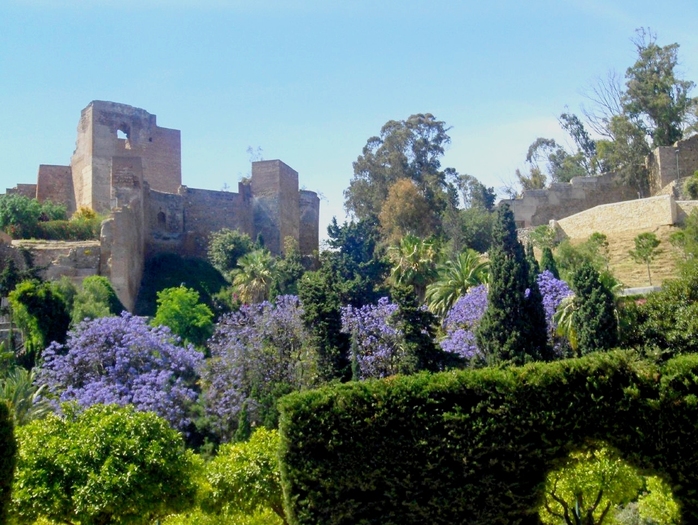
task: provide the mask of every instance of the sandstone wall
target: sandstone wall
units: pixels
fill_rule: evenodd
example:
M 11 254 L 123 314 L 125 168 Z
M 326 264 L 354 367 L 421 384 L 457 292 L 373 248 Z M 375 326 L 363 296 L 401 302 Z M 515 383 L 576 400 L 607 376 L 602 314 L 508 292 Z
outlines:
M 57 203 L 65 204 L 70 215 L 75 209 L 74 194 L 73 190 L 72 173 L 70 166 L 40 165 L 37 178 L 36 198 L 41 202 L 48 200 Z
M 36 184 L 17 184 L 16 188 L 10 188 L 6 189 L 6 194 L 12 194 L 21 195 L 31 199 L 36 198 L 37 186 Z
M 299 246 L 301 254 L 310 255 L 319 250 L 319 210 L 320 200 L 316 192 L 304 190 L 300 190 L 300 214 L 299 237 Z
M 100 270 L 101 247 L 99 241 L 79 241 L 73 242 L 59 241 L 14 240 L 11 245 L 16 248 L 24 248 L 30 251 L 34 266 L 42 269 L 39 273 L 41 277 L 47 280 L 57 280 L 64 276 L 69 278 L 75 285 L 79 285 L 85 277 L 99 274 Z
M 252 162 L 251 188 L 253 196 L 253 218 L 256 232 L 263 236 L 265 246 L 274 254 L 281 254 L 283 250 L 283 242 L 286 237 L 291 237 L 299 241 L 300 217 L 300 198 L 298 184 L 298 173 L 280 160 Z
M 658 147 L 651 153 L 647 160 L 648 167 L 650 172 L 650 183 L 652 194 L 655 194 L 668 184 L 680 178 L 690 177 L 698 168 L 698 135 L 695 135 L 685 140 L 679 141 L 674 145 L 670 146 Z
M 570 238 L 588 238 L 593 232 L 619 232 L 631 230 L 650 230 L 661 225 L 672 225 L 677 223 L 677 208 L 673 196 L 668 195 L 602 205 L 596 207 L 554 222 L 556 228 Z
M 543 225 L 554 219 L 558 220 L 598 205 L 628 200 L 638 197 L 633 189 L 617 184 L 614 175 L 605 175 L 598 177 L 574 177 L 570 183 L 554 183 L 548 189 L 524 191 L 521 198 L 501 200 L 500 205 L 505 203 L 509 205 L 513 213 L 518 227 L 527 227 Z

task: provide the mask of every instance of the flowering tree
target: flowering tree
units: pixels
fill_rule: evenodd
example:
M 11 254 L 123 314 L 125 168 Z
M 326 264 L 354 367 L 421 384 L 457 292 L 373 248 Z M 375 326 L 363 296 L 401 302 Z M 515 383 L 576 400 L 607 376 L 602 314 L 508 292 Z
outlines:
M 274 304 L 267 302 L 245 305 L 238 311 L 225 316 L 219 321 L 209 342 L 211 356 L 202 369 L 203 393 L 206 410 L 215 420 L 214 429 L 226 441 L 234 435 L 240 415 L 244 414 L 255 422 L 274 427 L 278 415 L 276 411 L 276 400 L 287 393 L 312 385 L 315 379 L 315 356 L 306 343 L 310 337 L 301 320 L 303 310 L 297 296 L 278 296 Z
M 50 391 L 62 401 L 76 401 L 85 407 L 100 403 L 124 405 L 133 404 L 138 410 L 154 412 L 168 421 L 174 427 L 183 431 L 188 425 L 191 406 L 197 398 L 197 369 L 204 357 L 190 345 L 185 347 L 177 345 L 177 340 L 165 326 L 150 327 L 145 319 L 124 312 L 120 317 L 106 317 L 82 322 L 69 332 L 66 345 L 53 342 L 43 353 L 43 364 L 37 379 L 39 383 L 46 383 Z
M 487 289 L 484 284 L 473 288 L 456 302 L 446 316 L 443 324 L 446 334 L 440 343 L 442 350 L 454 353 L 467 360 L 485 359 L 477 346 L 475 331 L 487 306 Z M 554 318 L 554 314 L 565 297 L 572 295 L 572 291 L 565 281 L 555 278 L 550 271 L 546 270 L 537 276 L 537 282 L 541 293 L 547 328 L 548 340 L 552 343 L 557 355 L 560 355 L 560 342 L 556 340 L 556 326 Z
M 383 297 L 374 305 L 366 305 L 360 308 L 350 306 L 342 307 L 342 332 L 350 334 L 352 343 L 352 357 L 358 370 L 358 379 L 365 379 L 373 377 L 384 377 L 398 373 L 401 354 L 402 332 L 390 325 L 389 320 L 398 309 L 398 305 L 390 302 L 387 297 Z

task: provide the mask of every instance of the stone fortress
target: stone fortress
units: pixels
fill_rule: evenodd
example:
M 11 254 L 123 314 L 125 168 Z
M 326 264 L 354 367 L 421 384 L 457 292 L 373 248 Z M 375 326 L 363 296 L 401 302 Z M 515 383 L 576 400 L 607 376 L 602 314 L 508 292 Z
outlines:
M 688 200 L 682 195 L 682 183 L 698 169 L 698 134 L 669 146 L 656 148 L 645 160 L 649 171 L 651 196 L 642 199 L 633 188 L 620 184 L 613 173 L 597 177 L 576 177 L 569 183 L 552 183 L 548 189 L 524 191 L 521 197 L 499 201 L 510 205 L 518 227 L 527 229 L 546 224 L 553 225 L 559 238 L 583 239 L 595 232 L 651 231 L 660 226 L 670 226 L 681 224 L 689 213 L 698 205 L 698 201 Z
M 299 190 L 298 173 L 279 160 L 252 162 L 251 178 L 238 183 L 238 193 L 187 188 L 181 184 L 181 143 L 179 130 L 158 127 L 155 115 L 128 105 L 103 101 L 92 101 L 83 111 L 78 125 L 76 147 L 69 166 L 40 165 L 36 184 L 20 184 L 7 192 L 65 204 L 70 213 L 84 207 L 108 216 L 102 224 L 100 241 L 77 243 L 12 241 L 30 248 L 38 265 L 47 267 L 46 276 L 51 279 L 66 275 L 77 282 L 88 275 L 100 274 L 109 278 L 123 304 L 132 311 L 138 294 L 146 261 L 153 256 L 164 253 L 175 253 L 187 257 L 205 257 L 209 233 L 223 228 L 238 229 L 254 239 L 261 235 L 267 248 L 276 255 L 283 253 L 284 239 L 289 236 L 297 241 L 302 255 L 312 255 L 319 247 L 319 198 L 315 192 Z

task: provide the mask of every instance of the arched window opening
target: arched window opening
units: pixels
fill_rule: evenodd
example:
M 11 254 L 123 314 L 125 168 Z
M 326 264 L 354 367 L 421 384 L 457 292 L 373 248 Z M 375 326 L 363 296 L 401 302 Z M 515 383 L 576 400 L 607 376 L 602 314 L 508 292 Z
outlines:
M 561 467 L 550 472 L 546 478 L 544 500 L 539 512 L 541 520 L 545 525 L 629 525 L 633 524 L 678 525 L 681 521 L 680 512 L 669 485 L 661 477 L 644 475 L 621 457 L 618 451 L 602 442 L 571 453 Z
M 117 131 L 117 139 L 125 141 L 124 145 L 125 149 L 131 149 L 130 140 L 130 128 L 127 123 L 123 123 L 118 126 Z
M 163 211 L 159 211 L 157 215 L 157 222 L 159 227 L 164 228 L 166 225 L 166 216 L 164 212 Z

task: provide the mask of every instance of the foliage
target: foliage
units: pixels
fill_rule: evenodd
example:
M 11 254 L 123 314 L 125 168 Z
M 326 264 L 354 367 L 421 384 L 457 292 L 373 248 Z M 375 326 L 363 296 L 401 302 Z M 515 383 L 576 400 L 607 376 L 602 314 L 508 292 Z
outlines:
M 38 222 L 41 215 L 41 205 L 36 199 L 32 199 L 18 194 L 5 194 L 0 197 L 0 228 L 14 238 L 29 238 L 35 234 Z
M 30 523 L 42 516 L 57 522 L 95 525 L 107 523 L 146 524 L 169 513 L 188 508 L 193 502 L 195 488 L 191 480 L 192 456 L 184 448 L 181 436 L 155 414 L 138 412 L 131 407 L 97 405 L 80 414 L 69 413 L 64 420 L 55 415 L 17 429 L 19 455 L 13 493 L 13 512 L 19 523 Z
M 380 222 L 382 235 L 387 243 L 392 244 L 399 242 L 404 236 L 409 235 L 424 238 L 436 233 L 437 219 L 431 212 L 429 202 L 412 180 L 403 178 L 398 180 L 389 187 L 388 194 L 382 205 L 380 213 L 378 217 Z
M 498 217 L 493 236 L 493 246 L 490 252 L 490 286 L 488 296 L 488 306 L 481 320 L 476 333 L 478 347 L 490 362 L 510 362 L 516 364 L 548 357 L 545 318 L 540 293 L 534 280 L 530 279 L 528 266 L 523 247 L 518 240 L 513 215 L 508 206 L 504 205 L 498 209 Z
M 459 211 L 460 225 L 460 230 L 457 235 L 452 235 L 451 242 L 457 243 L 458 252 L 465 248 L 470 248 L 479 252 L 484 253 L 488 251 L 491 245 L 492 237 L 492 231 L 496 216 L 494 213 L 475 207 L 470 208 Z
M 636 236 L 634 240 L 635 246 L 635 250 L 631 250 L 629 253 L 633 260 L 639 264 L 646 264 L 648 275 L 649 284 L 652 285 L 650 267 L 651 262 L 662 252 L 658 248 L 660 241 L 654 233 L 648 232 L 644 232 Z
M 623 505 L 635 499 L 643 485 L 642 476 L 632 467 L 620 459 L 615 452 L 605 447 L 591 447 L 585 450 L 573 452 L 562 467 L 549 473 L 546 480 L 545 495 L 545 502 L 541 511 L 542 522 L 549 525 L 558 525 L 562 523 L 569 525 L 599 525 L 612 522 L 615 505 Z
M 125 308 L 117 296 L 110 282 L 106 277 L 94 275 L 86 277 L 82 282 L 81 288 L 74 297 L 71 315 L 71 321 L 73 325 L 87 319 L 92 319 L 120 314 Z
M 554 229 L 546 225 L 540 225 L 530 232 L 530 240 L 532 244 L 542 250 L 555 248 L 556 243 L 556 233 Z
M 450 260 L 437 267 L 438 276 L 435 281 L 427 286 L 425 297 L 431 311 L 438 315 L 443 316 L 453 305 L 459 297 L 465 295 L 471 287 L 485 283 L 488 278 L 489 263 L 481 260 L 480 254 L 473 250 L 469 249 L 457 255 L 456 260 Z
M 172 333 L 182 338 L 185 343 L 190 343 L 197 346 L 202 347 L 213 332 L 213 314 L 207 306 L 199 302 L 199 294 L 195 290 L 182 286 L 175 288 L 168 288 L 158 292 L 158 308 L 151 324 L 155 326 L 162 325 L 169 327 Z
M 274 275 L 274 259 L 268 251 L 264 249 L 257 249 L 242 256 L 238 261 L 238 267 L 232 271 L 230 275 L 233 287 L 235 293 L 243 304 L 258 303 L 262 302 L 268 299 Z
M 4 403 L 0 401 L 0 523 L 7 523 L 7 513 L 10 505 L 11 497 L 11 490 L 15 467 L 17 447 L 13 429 L 13 419 L 8 406 Z
M 493 212 L 496 200 L 496 193 L 493 187 L 488 188 L 475 177 L 471 175 L 463 174 L 459 174 L 457 178 L 457 186 L 461 193 L 463 204 L 465 209 L 477 209 L 482 211 Z
M 551 248 L 546 246 L 542 251 L 542 255 L 540 265 L 541 271 L 548 271 L 557 279 L 561 278 L 560 277 L 555 259 L 552 252 Z
M 599 273 L 589 264 L 584 264 L 574 276 L 572 283 L 576 298 L 575 300 L 576 308 L 572 316 L 572 322 L 574 326 L 579 347 L 579 351 L 583 354 L 599 350 L 607 350 L 615 347 L 618 343 L 618 328 L 613 293 L 600 279 Z
M 10 414 L 15 424 L 21 426 L 35 419 L 40 419 L 53 412 L 53 406 L 45 397 L 46 385 L 37 385 L 36 380 L 36 369 L 29 371 L 20 367 L 16 367 L 0 378 L 0 402 L 4 402 L 10 410 Z
M 69 332 L 67 344 L 52 343 L 42 354 L 43 364 L 37 381 L 48 384 L 48 390 L 62 401 L 75 401 L 83 407 L 114 403 L 120 405 L 133 404 L 138 410 L 154 412 L 169 422 L 174 428 L 185 430 L 190 426 L 191 406 L 197 398 L 197 370 L 203 356 L 192 347 L 178 346 L 169 328 L 148 326 L 145 319 L 123 312 L 120 317 L 108 317 L 82 322 Z
M 475 334 L 480 321 L 487 307 L 487 289 L 483 284 L 471 289 L 467 294 L 459 298 L 444 319 L 443 327 L 446 335 L 440 342 L 440 346 L 444 350 L 455 354 L 475 365 L 483 365 L 486 361 L 486 357 L 478 348 Z M 553 347 L 556 357 L 562 353 L 561 342 L 556 339 L 556 327 L 555 314 L 563 300 L 572 293 L 567 283 L 556 278 L 548 271 L 544 271 L 536 277 L 537 283 L 542 295 L 542 300 L 546 321 L 548 340 Z
M 583 264 L 591 264 L 598 272 L 608 271 L 609 251 L 607 236 L 598 232 L 593 232 L 587 240 L 580 244 L 574 246 L 566 239 L 561 242 L 558 246 L 555 253 L 555 260 L 563 278 L 570 281 L 572 277 Z
M 653 471 L 669 484 L 686 524 L 698 519 L 698 497 L 693 489 L 698 485 L 698 405 L 698 356 L 681 356 L 661 366 L 638 359 L 635 353 L 618 351 L 547 363 L 534 363 L 524 367 L 492 368 L 393 377 L 382 381 L 355 382 L 290 395 L 280 401 L 281 470 L 288 521 L 294 525 L 356 523 L 374 524 L 452 524 L 535 523 L 544 495 L 546 475 L 590 443 L 605 442 L 620 453 L 625 461 L 642 471 Z
M 205 474 L 207 489 L 202 497 L 201 506 L 207 513 L 227 516 L 234 516 L 240 514 L 251 514 L 266 508 L 271 510 L 286 524 L 283 507 L 278 457 L 279 439 L 277 431 L 263 428 L 255 430 L 248 442 L 221 445 L 216 457 L 205 466 Z
M 224 306 L 214 300 L 214 296 L 224 290 L 228 284 L 223 275 L 209 263 L 201 259 L 191 258 L 184 258 L 174 253 L 165 253 L 146 260 L 143 277 L 135 308 L 136 315 L 154 316 L 156 311 L 157 292 L 167 288 L 177 287 L 181 285 L 195 290 L 199 293 L 200 301 L 207 306 L 218 315 L 226 310 Z
M 457 177 L 456 171 L 449 168 L 441 169 L 440 159 L 450 141 L 445 123 L 437 120 L 432 114 L 412 114 L 408 119 L 401 121 L 390 120 L 382 128 L 379 137 L 370 137 L 361 154 L 353 164 L 354 174 L 349 187 L 345 192 L 345 208 L 358 219 L 377 219 L 388 196 L 390 187 L 403 178 L 413 182 L 429 204 L 429 214 L 423 217 L 424 222 L 439 224 L 442 215 L 447 208 L 456 206 L 457 192 L 455 185 L 449 180 Z
M 68 310 L 64 300 L 55 290 L 54 286 L 50 283 L 40 283 L 36 281 L 23 281 L 10 294 L 8 298 L 12 311 L 13 319 L 22 333 L 25 347 L 18 357 L 18 361 L 26 368 L 30 368 L 35 365 L 42 350 L 54 341 L 60 343 L 64 342 L 70 322 Z
M 284 254 L 282 258 L 277 259 L 274 269 L 270 293 L 271 298 L 280 295 L 298 295 L 298 284 L 302 276 L 306 270 L 303 264 L 303 258 L 300 252 L 298 241 L 291 237 L 284 238 Z
M 367 305 L 357 308 L 350 306 L 342 307 L 342 332 L 350 335 L 352 348 L 352 359 L 358 368 L 358 376 L 354 379 L 364 379 L 385 377 L 399 373 L 404 360 L 402 342 L 404 334 L 391 323 L 391 319 L 397 310 L 399 305 L 390 302 L 388 297 L 380 298 L 376 305 Z
M 439 244 L 435 238 L 421 239 L 412 235 L 406 235 L 401 239 L 399 245 L 389 246 L 388 257 L 392 264 L 390 280 L 393 285 L 404 285 L 412 287 L 415 295 L 420 303 L 424 300 L 427 286 L 436 278 L 439 253 Z
M 238 312 L 227 314 L 220 319 L 209 342 L 211 357 L 202 368 L 203 397 L 207 412 L 214 418 L 214 432 L 224 440 L 230 440 L 234 435 L 240 413 L 246 402 L 251 422 L 257 425 L 262 424 L 271 428 L 276 426 L 277 421 L 276 400 L 289 392 L 312 386 L 316 380 L 315 369 L 316 363 L 314 352 L 307 345 L 309 337 L 301 319 L 303 311 L 298 298 L 293 296 L 279 296 L 274 304 L 267 302 L 243 306 Z
M 684 126 L 691 117 L 696 107 L 696 99 L 688 95 L 695 83 L 677 78 L 675 71 L 678 61 L 678 44 L 674 43 L 666 46 L 659 46 L 656 42 L 656 35 L 649 30 L 639 29 L 634 42 L 638 56 L 637 60 L 626 72 L 626 91 L 623 97 L 624 110 L 652 139 L 653 147 L 671 145 L 682 138 Z
M 248 234 L 235 230 L 224 228 L 210 234 L 208 248 L 208 259 L 213 266 L 220 272 L 225 275 L 237 267 L 238 261 L 242 256 L 250 252 L 254 249 L 253 243 Z
M 694 200 L 698 199 L 698 170 L 691 177 L 687 178 L 684 184 L 683 188 L 683 192 L 689 196 L 689 198 Z

